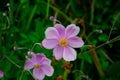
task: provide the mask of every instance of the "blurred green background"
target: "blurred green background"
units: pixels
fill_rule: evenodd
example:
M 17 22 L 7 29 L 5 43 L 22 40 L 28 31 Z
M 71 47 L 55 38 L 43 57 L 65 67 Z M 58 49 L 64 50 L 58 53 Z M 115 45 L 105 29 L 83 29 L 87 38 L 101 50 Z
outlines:
M 47 28 L 53 26 L 53 21 L 49 20 L 50 16 L 53 16 L 62 23 L 65 27 L 71 23 L 75 23 L 76 25 L 80 27 L 80 32 L 78 36 L 83 37 L 81 38 L 85 41 L 85 45 L 81 49 L 76 49 L 77 53 L 77 60 L 70 62 L 66 62 L 62 60 L 58 61 L 55 60 L 52 55 L 52 50 L 48 50 L 43 48 L 38 45 L 37 44 L 33 50 L 33 51 L 37 53 L 44 53 L 48 58 L 52 60 L 52 66 L 54 67 L 55 71 L 53 75 L 54 76 L 48 77 L 46 76 L 44 80 L 120 80 L 120 0 L 0 0 L 0 67 L 4 72 L 4 77 L 0 80 L 34 80 L 28 71 L 23 72 L 23 70 L 25 62 L 25 57 L 28 51 L 32 48 L 35 43 L 41 43 L 41 41 L 45 38 L 45 34 L 44 33 L 46 29 Z M 15 47 L 18 50 L 14 50 Z

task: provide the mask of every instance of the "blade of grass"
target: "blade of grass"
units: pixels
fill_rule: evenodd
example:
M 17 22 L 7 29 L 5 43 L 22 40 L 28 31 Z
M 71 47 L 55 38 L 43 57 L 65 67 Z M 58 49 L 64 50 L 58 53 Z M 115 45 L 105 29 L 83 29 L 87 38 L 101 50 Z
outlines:
M 26 33 L 30 27 L 30 26 L 32 19 L 34 16 L 37 9 L 37 5 L 36 4 L 33 8 L 29 18 L 28 21 L 26 29 Z
M 48 18 L 49 14 L 49 10 L 50 4 L 50 0 L 48 0 L 47 3 L 46 15 L 46 20 Z

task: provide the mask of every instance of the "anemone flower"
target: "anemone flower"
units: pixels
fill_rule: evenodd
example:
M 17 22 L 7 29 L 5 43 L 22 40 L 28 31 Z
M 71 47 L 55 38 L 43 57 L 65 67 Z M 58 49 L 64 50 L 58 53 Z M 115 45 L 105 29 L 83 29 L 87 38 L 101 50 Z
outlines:
M 46 74 L 48 76 L 52 76 L 52 75 L 54 71 L 53 67 L 51 66 L 51 62 L 48 58 L 47 59 L 45 55 L 37 53 L 38 54 L 34 54 L 33 52 L 29 52 L 32 53 L 31 56 L 31 58 L 27 58 L 24 68 L 26 70 L 34 69 L 33 70 L 33 77 L 38 80 L 43 80 Z
M 2 78 L 4 74 L 4 73 L 1 69 L 0 71 L 0 78 Z
M 80 28 L 74 24 L 72 24 L 68 25 L 65 29 L 63 25 L 59 24 L 55 24 L 54 27 L 51 27 L 47 28 L 46 32 L 45 30 L 45 34 L 46 38 L 42 41 L 43 48 L 44 47 L 48 49 L 53 49 L 53 56 L 55 56 L 56 60 L 59 60 L 63 58 L 64 60 L 69 61 L 74 61 L 76 58 L 76 51 L 72 48 L 79 48 L 83 46 L 84 44 L 83 40 L 79 37 L 77 37 L 78 32 L 79 34 Z

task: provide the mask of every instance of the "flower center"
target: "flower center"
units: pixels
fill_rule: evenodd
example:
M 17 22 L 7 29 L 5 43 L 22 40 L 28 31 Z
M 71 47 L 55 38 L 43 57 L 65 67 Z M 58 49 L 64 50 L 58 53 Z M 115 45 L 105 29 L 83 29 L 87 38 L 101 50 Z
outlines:
M 36 64 L 35 67 L 37 69 L 41 68 L 40 67 L 40 64 Z
M 61 38 L 59 41 L 59 45 L 62 47 L 64 47 L 68 45 L 68 40 L 65 38 Z

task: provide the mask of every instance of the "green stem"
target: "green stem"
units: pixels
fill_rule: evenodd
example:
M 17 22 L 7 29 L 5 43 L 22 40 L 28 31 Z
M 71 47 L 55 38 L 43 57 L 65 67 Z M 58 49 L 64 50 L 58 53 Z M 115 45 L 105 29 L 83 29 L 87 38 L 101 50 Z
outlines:
M 81 61 L 80 71 L 82 71 L 83 73 L 84 65 L 84 60 Z M 81 76 L 79 80 L 82 80 L 82 78 Z
M 6 55 L 3 56 L 7 59 L 9 60 L 7 61 L 9 61 L 17 67 L 20 68 L 22 67 L 20 66 L 13 61 Z
M 14 20 L 13 16 L 14 10 L 13 12 L 14 8 L 13 10 L 14 5 L 13 7 L 14 3 L 13 2 L 15 1 L 11 0 L 10 1 L 10 6 L 9 11 L 10 9 L 9 13 L 10 11 L 9 16 L 10 21 L 11 22 L 7 23 L 11 25 L 9 27 L 14 25 Z
M 72 22 L 72 19 L 67 16 L 66 14 L 55 7 L 50 5 L 50 7 L 54 10 L 59 12 L 59 14 L 60 14 L 66 18 L 69 22 Z
M 100 76 L 103 77 L 106 75 L 104 73 L 102 67 L 99 61 L 99 59 L 94 49 L 92 50 L 91 51 L 91 55 L 94 63 L 97 69 Z
M 37 6 L 36 4 L 32 10 L 32 12 L 28 20 L 28 24 L 27 25 L 26 30 L 27 32 L 29 28 L 31 23 L 32 19 L 33 18 L 37 8 Z
M 47 4 L 46 15 L 46 20 L 48 18 L 49 14 L 49 10 L 50 4 L 50 0 L 48 0 Z
M 117 16 L 116 16 L 111 28 L 110 31 L 108 38 L 108 42 L 109 41 L 111 34 L 113 30 L 113 28 L 116 22 L 120 15 L 120 14 L 119 12 Z
M 51 5 L 48 6 L 50 7 L 55 11 L 60 13 L 58 14 L 60 14 L 64 17 L 65 17 L 67 21 L 72 22 L 72 19 L 69 17 L 63 12 L 57 8 Z M 45 2 L 41 1 L 38 1 L 41 3 L 47 5 Z
M 92 0 L 91 7 L 91 16 L 90 25 L 94 24 L 93 23 L 94 17 L 94 6 L 95 0 Z
M 66 80 L 67 80 L 68 70 L 65 69 L 63 79 Z
M 99 59 L 95 50 L 96 49 L 93 49 L 89 52 L 91 52 L 91 56 L 96 67 L 100 76 L 103 77 L 106 75 L 104 73 L 101 65 Z M 90 40 L 89 42 L 88 40 L 88 44 L 91 44 Z

